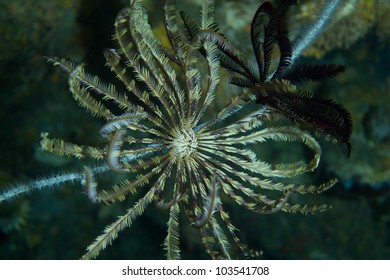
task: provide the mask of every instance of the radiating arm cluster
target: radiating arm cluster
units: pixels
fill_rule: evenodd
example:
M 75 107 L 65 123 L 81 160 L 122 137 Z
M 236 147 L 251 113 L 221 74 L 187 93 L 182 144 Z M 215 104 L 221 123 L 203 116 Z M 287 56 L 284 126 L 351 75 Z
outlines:
M 106 49 L 104 53 L 107 63 L 127 91 L 121 93 L 115 87 L 86 72 L 83 65 L 77 65 L 67 59 L 47 58 L 48 62 L 58 67 L 67 75 L 70 90 L 78 104 L 94 115 L 106 121 L 97 133 L 107 142 L 103 147 L 84 146 L 49 137 L 47 133 L 42 134 L 41 146 L 43 150 L 63 156 L 72 156 L 78 159 L 90 158 L 102 163 L 97 167 L 85 167 L 80 174 L 68 180 L 79 180 L 92 203 L 111 203 L 124 200 L 142 189 L 145 194 L 125 213 L 103 231 L 88 248 L 83 258 L 94 258 L 126 228 L 151 205 L 161 209 L 169 210 L 168 230 L 164 245 L 168 259 L 180 259 L 180 212 L 184 213 L 189 224 L 200 231 L 202 243 L 212 258 L 231 259 L 232 246 L 238 247 L 245 257 L 256 257 L 260 252 L 251 250 L 242 242 L 223 202 L 229 199 L 247 210 L 262 214 L 270 214 L 280 211 L 304 213 L 318 212 L 328 209 L 330 205 L 303 205 L 291 203 L 289 199 L 292 194 L 320 193 L 334 185 L 335 179 L 319 185 L 299 185 L 278 181 L 279 178 L 289 178 L 316 169 L 320 161 L 321 147 L 312 135 L 295 126 L 267 126 L 266 123 L 282 113 L 269 102 L 259 102 L 259 90 L 269 97 L 271 89 L 285 87 L 291 90 L 294 86 L 288 80 L 276 79 L 289 66 L 285 57 L 273 75 L 275 79 L 271 87 L 264 78 L 259 79 L 237 49 L 218 31 L 212 1 L 203 1 L 200 23 L 196 22 L 184 13 L 177 13 L 173 0 L 166 0 L 164 22 L 170 46 L 166 47 L 155 37 L 147 20 L 147 15 L 140 0 L 133 0 L 129 8 L 122 9 L 116 18 L 114 38 L 118 49 Z M 257 148 L 258 144 L 268 141 L 300 142 L 312 151 L 312 158 L 307 161 L 273 164 L 262 161 Z M 240 94 L 231 99 L 223 109 L 213 115 L 205 114 L 215 99 L 220 97 L 216 94 L 218 85 L 225 82 L 220 77 L 221 66 L 242 77 L 233 81 L 243 88 Z M 126 174 L 125 179 L 110 187 L 101 188 L 94 175 L 107 172 Z M 15 187 L 1 195 L 2 200 L 8 200 L 13 196 L 29 191 L 28 187 L 17 192 Z M 265 77 L 267 65 L 259 67 L 260 77 Z M 252 40 L 259 35 L 258 27 L 253 27 Z M 58 174 L 56 183 L 67 182 L 66 178 Z M 261 42 L 256 40 L 255 47 L 260 48 Z

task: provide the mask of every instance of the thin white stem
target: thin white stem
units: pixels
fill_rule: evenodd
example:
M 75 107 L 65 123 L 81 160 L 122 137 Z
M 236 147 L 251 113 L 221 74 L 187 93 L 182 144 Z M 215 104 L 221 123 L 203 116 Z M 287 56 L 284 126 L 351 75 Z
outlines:
M 319 16 L 317 21 L 298 39 L 294 42 L 294 46 L 293 48 L 291 61 L 292 61 L 291 65 L 293 65 L 296 58 L 298 58 L 313 42 L 323 30 L 331 16 L 335 10 L 341 2 L 340 0 L 331 0 L 326 2 L 328 2 L 323 10 Z
M 12 200 L 22 194 L 28 193 L 35 190 L 47 189 L 48 188 L 53 188 L 65 183 L 73 183 L 77 181 L 81 181 L 85 173 L 76 171 L 76 172 L 59 173 L 54 175 L 47 178 L 43 178 L 32 181 L 27 182 L 8 187 L 4 192 L 0 194 L 0 202 Z M 109 170 L 108 166 L 106 164 L 96 167 L 92 169 L 94 173 L 101 173 L 105 172 Z

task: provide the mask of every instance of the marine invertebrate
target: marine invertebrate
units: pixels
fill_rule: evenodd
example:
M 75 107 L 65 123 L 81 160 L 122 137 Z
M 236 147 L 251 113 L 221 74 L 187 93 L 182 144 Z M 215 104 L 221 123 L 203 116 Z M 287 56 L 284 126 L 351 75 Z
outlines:
M 280 112 L 268 102 L 254 105 L 258 97 L 250 90 L 245 90 L 228 102 L 224 108 L 210 117 L 206 111 L 215 98 L 216 89 L 220 82 L 220 63 L 224 53 L 234 59 L 241 57 L 237 50 L 221 35 L 217 33 L 212 1 L 203 1 L 200 25 L 196 25 L 182 13 L 184 30 L 179 22 L 173 0 L 167 0 L 165 4 L 165 27 L 171 48 L 164 47 L 153 34 L 140 0 L 133 0 L 129 8 L 124 9 L 117 15 L 114 38 L 118 45 L 118 49 L 105 49 L 104 54 L 108 65 L 125 87 L 127 92 L 119 92 L 115 87 L 86 72 L 83 65 L 78 65 L 68 60 L 56 58 L 47 58 L 48 62 L 61 69 L 68 77 L 69 88 L 75 100 L 90 113 L 106 121 L 98 133 L 107 141 L 104 147 L 84 146 L 49 137 L 48 133 L 42 133 L 41 146 L 43 150 L 63 156 L 70 156 L 80 159 L 91 158 L 102 163 L 94 167 L 85 167 L 83 171 L 66 173 L 25 184 L 14 185 L 0 195 L 0 202 L 33 190 L 52 187 L 65 182 L 79 182 L 92 203 L 112 203 L 123 200 L 142 189 L 146 192 L 128 211 L 107 227 L 88 248 L 83 258 L 94 258 L 113 241 L 124 228 L 129 227 L 152 203 L 157 208 L 169 210 L 168 230 L 164 245 L 167 257 L 171 259 L 180 258 L 179 236 L 180 232 L 179 216 L 182 211 L 192 227 L 198 229 L 207 252 L 214 258 L 231 258 L 231 246 L 237 246 L 246 257 L 254 257 L 259 253 L 249 249 L 239 238 L 227 210 L 224 206 L 222 196 L 251 211 L 262 214 L 268 214 L 280 211 L 306 213 L 319 212 L 328 209 L 330 205 L 302 205 L 289 202 L 291 195 L 323 192 L 335 184 L 336 178 L 319 185 L 298 185 L 284 182 L 277 179 L 293 177 L 313 170 L 320 164 L 321 147 L 312 135 L 294 126 L 264 126 L 266 122 L 275 118 Z M 313 155 L 311 160 L 279 164 L 270 164 L 261 160 L 256 148 L 257 144 L 268 140 L 301 142 L 311 150 Z M 109 188 L 99 188 L 95 175 L 104 172 L 125 174 L 126 178 Z M 186 30 L 197 31 L 183 35 Z
M 323 135 L 328 139 L 333 139 L 344 144 L 345 152 L 349 157 L 351 149 L 350 139 L 352 131 L 352 122 L 350 114 L 343 106 L 336 103 L 332 100 L 325 100 L 315 97 L 312 93 L 299 91 L 293 84 L 308 80 L 315 81 L 322 81 L 339 74 L 345 70 L 343 65 L 327 64 L 312 65 L 304 64 L 293 64 L 294 60 L 314 39 L 336 7 L 339 1 L 335 0 L 329 2 L 329 6 L 323 11 L 323 17 L 294 47 L 294 52 L 288 36 L 288 27 L 286 18 L 288 7 L 297 4 L 295 0 L 284 1 L 276 8 L 269 2 L 263 3 L 256 11 L 251 24 L 250 35 L 253 51 L 255 55 L 257 72 L 250 62 L 237 55 L 238 51 L 232 52 L 221 47 L 221 51 L 225 54 L 221 59 L 221 66 L 235 74 L 231 80 L 231 83 L 243 88 L 248 92 L 256 96 L 256 102 L 271 107 L 283 117 L 292 121 L 296 125 L 310 131 L 316 135 Z M 196 34 L 200 30 L 187 15 L 182 15 L 184 21 L 190 35 Z M 218 28 L 214 27 L 215 33 Z

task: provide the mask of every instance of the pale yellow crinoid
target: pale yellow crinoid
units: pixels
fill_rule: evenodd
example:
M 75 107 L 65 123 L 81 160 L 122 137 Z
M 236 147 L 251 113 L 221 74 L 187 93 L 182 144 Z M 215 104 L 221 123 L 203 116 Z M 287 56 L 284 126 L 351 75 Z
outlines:
M 279 211 L 309 213 L 328 209 L 329 205 L 299 205 L 288 202 L 291 194 L 319 193 L 333 186 L 335 179 L 320 185 L 298 185 L 281 182 L 275 179 L 292 177 L 315 169 L 320 161 L 321 147 L 311 135 L 297 128 L 288 126 L 264 127 L 264 121 L 272 119 L 274 115 L 273 109 L 266 106 L 254 106 L 253 95 L 246 89 L 227 103 L 225 107 L 213 116 L 205 116 L 206 110 L 213 102 L 220 79 L 219 53 L 222 47 L 226 52 L 237 52 L 223 37 L 212 31 L 215 24 L 212 1 L 203 1 L 200 30 L 192 40 L 185 39 L 179 28 L 174 1 L 168 0 L 165 5 L 165 24 L 171 48 L 164 47 L 153 34 L 140 0 L 134 0 L 129 8 L 123 9 L 116 18 L 114 38 L 118 45 L 118 50 L 106 49 L 104 53 L 107 63 L 126 88 L 126 93 L 118 92 L 113 85 L 106 83 L 84 71 L 84 67 L 63 59 L 51 58 L 46 59 L 67 73 L 70 90 L 78 103 L 94 115 L 107 121 L 98 133 L 108 142 L 106 146 L 98 148 L 73 144 L 59 139 L 51 139 L 46 132 L 42 134 L 42 149 L 56 154 L 80 158 L 92 158 L 103 162 L 101 166 L 93 168 L 85 167 L 83 175 L 74 179 L 80 179 L 91 201 L 95 203 L 110 203 L 123 200 L 141 188 L 148 190 L 130 209 L 104 230 L 88 248 L 83 258 L 94 258 L 115 239 L 120 231 L 127 227 L 151 205 L 169 211 L 168 232 L 164 243 L 167 259 L 180 259 L 179 234 L 179 215 L 182 211 L 192 226 L 200 231 L 202 243 L 212 258 L 231 258 L 231 246 L 239 247 L 246 257 L 257 256 L 257 252 L 249 249 L 240 239 L 227 211 L 223 206 L 223 200 L 230 199 L 244 208 L 257 213 L 273 213 Z M 301 142 L 313 151 L 313 158 L 306 163 L 301 161 L 295 163 L 271 164 L 262 161 L 254 149 L 257 144 L 268 140 Z M 127 178 L 109 188 L 100 189 L 94 174 L 106 171 L 127 174 Z M 114 115 L 112 108 L 122 113 Z

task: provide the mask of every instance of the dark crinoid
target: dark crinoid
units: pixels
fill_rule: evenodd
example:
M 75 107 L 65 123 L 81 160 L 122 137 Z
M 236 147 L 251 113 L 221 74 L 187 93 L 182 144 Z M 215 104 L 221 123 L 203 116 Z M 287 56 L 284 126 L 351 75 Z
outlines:
M 319 64 L 315 65 L 305 64 L 293 64 L 292 60 L 294 48 L 288 36 L 287 12 L 289 7 L 297 4 L 297 0 L 282 0 L 276 8 L 271 2 L 264 2 L 256 11 L 251 23 L 250 38 L 256 61 L 257 67 L 252 67 L 251 63 L 241 55 L 238 50 L 232 51 L 233 47 L 228 43 L 224 35 L 218 33 L 218 27 L 214 26 L 213 30 L 214 34 L 209 36 L 215 36 L 224 41 L 219 45 L 223 54 L 221 58 L 221 66 L 233 73 L 231 83 L 242 88 L 247 92 L 255 95 L 257 103 L 269 106 L 278 114 L 303 129 L 308 130 L 316 136 L 322 136 L 329 140 L 342 142 L 345 154 L 349 157 L 351 150 L 350 138 L 352 131 L 352 122 L 350 114 L 343 106 L 330 99 L 324 99 L 314 96 L 312 92 L 298 90 L 294 84 L 306 81 L 323 81 L 337 75 L 345 70 L 344 65 L 328 64 Z M 190 37 L 199 32 L 199 27 L 182 11 L 181 15 Z

